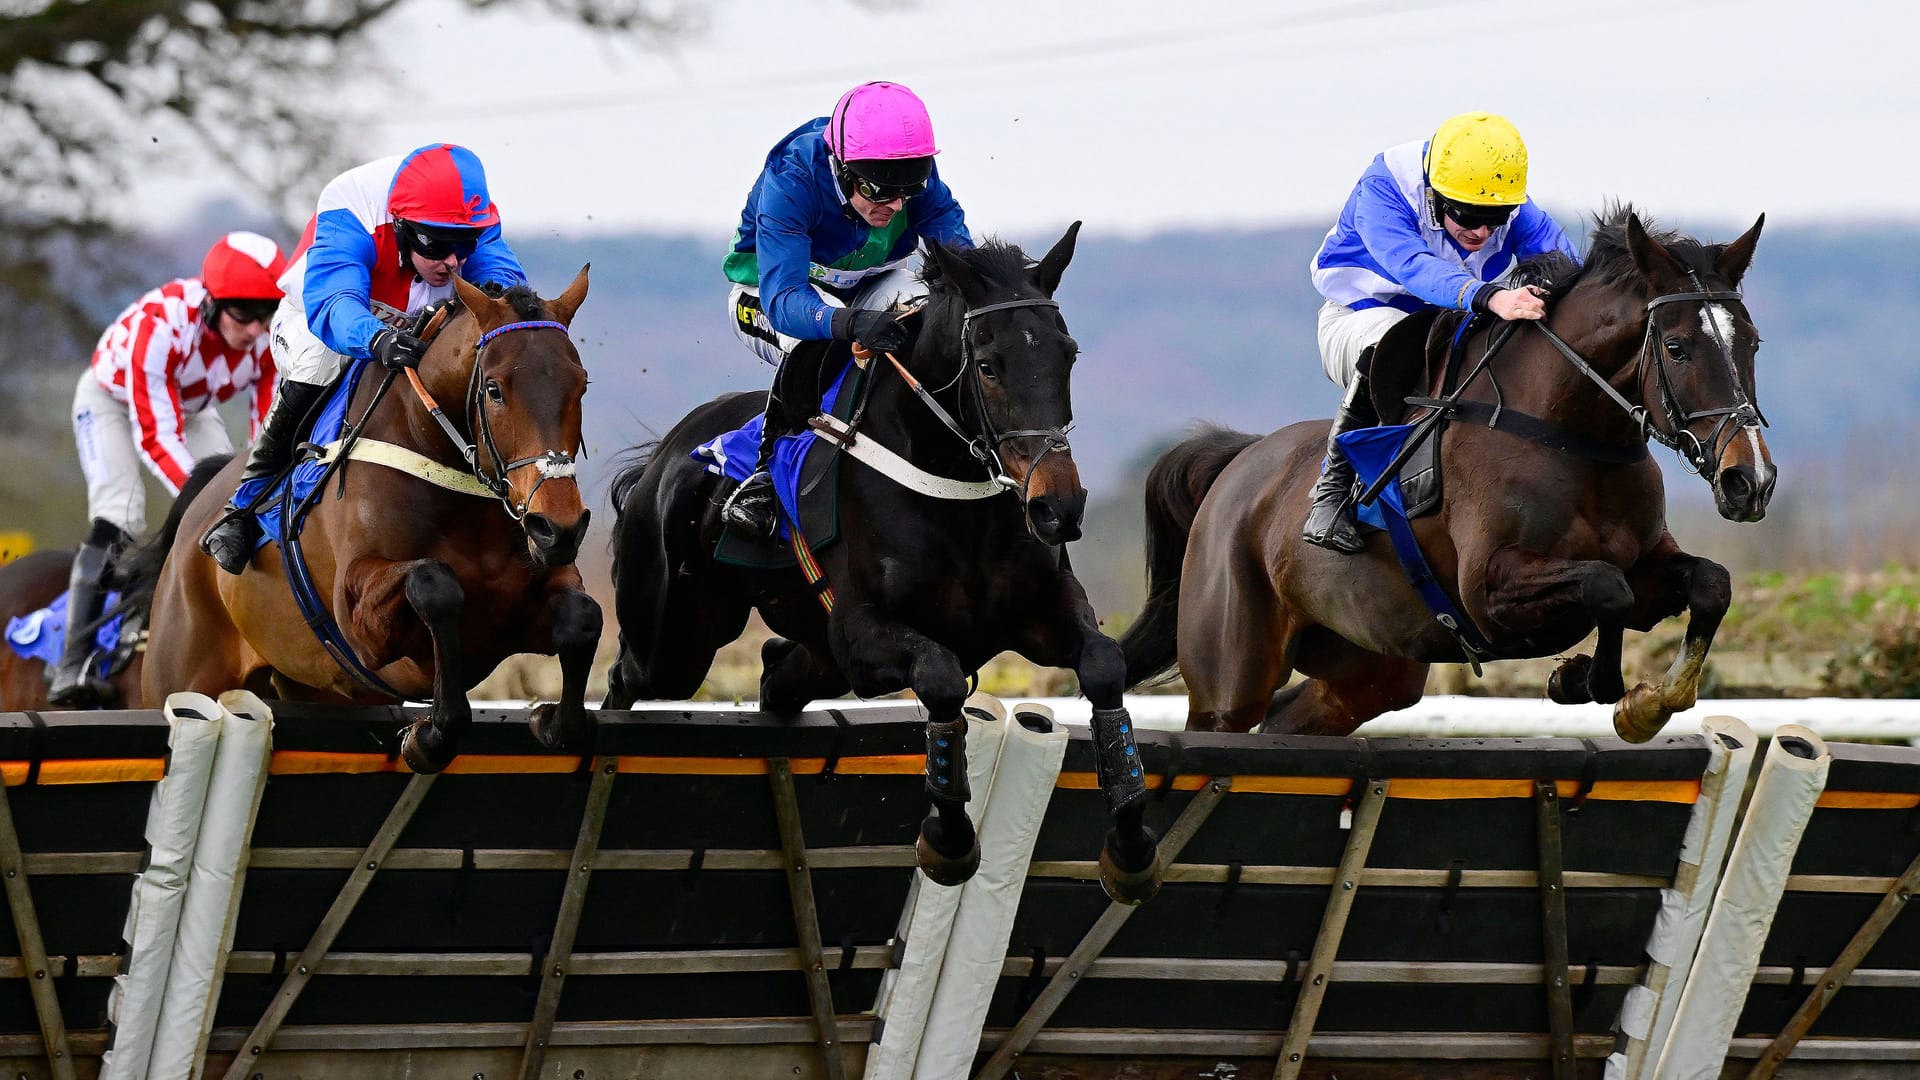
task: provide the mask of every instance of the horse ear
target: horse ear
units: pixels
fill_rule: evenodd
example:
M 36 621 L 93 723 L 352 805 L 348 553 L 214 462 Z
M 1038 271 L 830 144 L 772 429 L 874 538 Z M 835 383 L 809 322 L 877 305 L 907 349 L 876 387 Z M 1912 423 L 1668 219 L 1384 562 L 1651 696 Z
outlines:
M 1717 271 L 1731 284 L 1738 285 L 1750 265 L 1766 217 L 1762 213 L 1752 227 L 1743 235 L 1729 244 L 1716 256 L 1715 265 Z
M 1643 226 L 1637 214 L 1629 214 L 1626 225 L 1626 233 L 1629 250 L 1636 265 L 1643 277 L 1663 288 L 1667 282 L 1684 274 L 1684 268 L 1662 243 L 1652 237 Z
M 499 302 L 488 296 L 478 287 L 471 284 L 456 274 L 452 279 L 456 293 L 462 305 L 473 314 L 483 329 L 488 329 L 505 321 L 498 314 Z
M 570 326 L 571 322 L 579 307 L 583 303 L 588 291 L 590 263 L 584 265 L 564 292 L 547 304 L 548 313 L 554 320 Z
M 970 306 L 978 306 L 985 301 L 986 289 L 978 276 L 959 254 L 937 240 L 927 239 L 928 254 L 935 260 L 941 272 L 957 289 Z
M 1061 238 L 1040 262 L 1037 269 L 1038 281 L 1045 294 L 1050 297 L 1054 294 L 1062 276 L 1073 255 L 1078 232 L 1082 226 L 1082 221 L 1075 221 Z

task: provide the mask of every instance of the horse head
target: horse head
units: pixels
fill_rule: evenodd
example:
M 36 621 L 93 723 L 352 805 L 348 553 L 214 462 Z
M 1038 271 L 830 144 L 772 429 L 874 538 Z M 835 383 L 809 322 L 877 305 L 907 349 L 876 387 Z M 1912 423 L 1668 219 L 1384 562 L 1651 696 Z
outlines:
M 1757 521 L 1763 517 L 1778 477 L 1760 428 L 1765 421 L 1756 404 L 1755 357 L 1760 340 L 1738 290 L 1764 224 L 1764 214 L 1737 240 L 1723 246 L 1661 240 L 1630 213 L 1625 228 L 1627 247 L 1651 294 L 1645 309 L 1646 326 L 1640 361 L 1639 386 L 1653 426 L 1675 441 L 1712 488 L 1720 514 L 1731 521 Z
M 913 356 L 916 377 L 930 387 L 958 386 L 961 421 L 977 452 L 1018 488 L 1032 536 L 1053 546 L 1079 538 L 1086 498 L 1066 436 L 1072 420 L 1070 378 L 1078 348 L 1052 298 L 1073 251 L 1080 223 L 1076 222 L 1037 264 L 1015 245 L 991 240 L 972 250 L 955 250 L 933 241 L 922 274 L 930 289 L 930 298 Z
M 573 562 L 590 520 L 574 475 L 576 454 L 582 449 L 581 404 L 588 377 L 566 330 L 588 291 L 588 270 L 584 266 L 561 296 L 545 302 L 527 286 L 514 286 L 496 298 L 456 277 L 454 287 L 471 319 L 457 321 L 435 340 L 419 368 L 420 379 L 437 399 L 463 403 L 459 410 L 473 448 L 471 464 L 476 476 L 494 492 L 525 531 L 529 554 L 536 564 L 553 569 Z

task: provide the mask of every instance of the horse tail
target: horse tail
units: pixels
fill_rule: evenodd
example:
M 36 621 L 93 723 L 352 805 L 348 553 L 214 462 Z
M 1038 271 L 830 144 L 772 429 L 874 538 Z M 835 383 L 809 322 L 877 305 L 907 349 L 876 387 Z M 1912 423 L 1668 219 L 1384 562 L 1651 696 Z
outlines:
M 619 523 L 626 498 L 656 455 L 660 442 L 656 439 L 635 446 L 623 452 L 615 459 L 616 470 L 610 483 L 611 500 L 615 515 L 614 536 L 609 545 L 617 545 Z
M 162 527 L 153 537 L 124 553 L 116 560 L 115 571 L 120 583 L 122 598 L 119 608 L 121 612 L 138 612 L 143 619 L 148 612 L 163 568 L 177 536 L 181 522 L 191 504 L 233 457 L 231 453 L 210 456 L 197 461 L 170 508 Z
M 1119 641 L 1125 654 L 1127 687 L 1170 678 L 1177 661 L 1178 606 L 1184 557 L 1197 511 L 1214 482 L 1234 458 L 1260 437 L 1213 425 L 1207 425 L 1160 457 L 1150 470 L 1145 484 L 1146 546 L 1149 594 L 1143 610 Z

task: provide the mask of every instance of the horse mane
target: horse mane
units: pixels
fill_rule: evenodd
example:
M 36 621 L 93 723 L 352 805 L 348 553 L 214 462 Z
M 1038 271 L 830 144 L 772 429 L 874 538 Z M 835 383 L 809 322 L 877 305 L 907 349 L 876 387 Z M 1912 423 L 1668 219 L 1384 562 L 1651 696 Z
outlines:
M 1017 244 L 989 235 L 977 246 L 970 249 L 948 248 L 949 253 L 958 258 L 977 273 L 986 282 L 1008 288 L 1014 288 L 1030 282 L 1033 268 L 1037 265 Z M 929 256 L 924 258 L 917 278 L 934 293 L 957 297 L 959 292 L 948 279 L 938 259 Z
M 1557 299 L 1585 280 L 1602 285 L 1622 285 L 1638 280 L 1640 274 L 1627 244 L 1627 219 L 1636 213 L 1631 202 L 1612 201 L 1592 216 L 1593 226 L 1584 260 L 1578 263 L 1556 250 L 1531 256 L 1518 266 L 1518 281 L 1543 287 Z M 1700 274 L 1714 273 L 1713 258 L 1719 247 L 1710 247 L 1689 236 L 1657 226 L 1648 216 L 1641 214 L 1640 221 L 1650 237 L 1665 247 L 1681 263 Z
M 528 321 L 542 320 L 546 317 L 545 304 L 531 286 L 523 283 L 507 287 L 495 282 L 486 282 L 479 287 L 489 298 L 506 300 L 520 319 Z

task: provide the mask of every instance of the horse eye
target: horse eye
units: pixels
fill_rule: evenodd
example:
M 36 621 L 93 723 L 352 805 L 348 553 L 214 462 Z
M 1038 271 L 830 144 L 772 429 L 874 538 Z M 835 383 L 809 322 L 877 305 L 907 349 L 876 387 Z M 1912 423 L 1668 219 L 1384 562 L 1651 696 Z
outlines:
M 1664 342 L 1666 351 L 1671 358 L 1677 362 L 1685 362 L 1688 358 L 1685 344 L 1677 339 L 1668 339 Z
M 998 381 L 999 375 L 987 359 L 981 358 L 978 362 L 978 368 L 982 377 L 989 380 Z
M 488 397 L 497 404 L 503 403 L 504 399 L 504 395 L 502 390 L 497 381 L 489 379 L 484 386 Z

